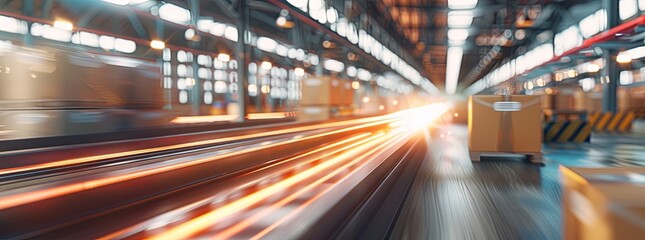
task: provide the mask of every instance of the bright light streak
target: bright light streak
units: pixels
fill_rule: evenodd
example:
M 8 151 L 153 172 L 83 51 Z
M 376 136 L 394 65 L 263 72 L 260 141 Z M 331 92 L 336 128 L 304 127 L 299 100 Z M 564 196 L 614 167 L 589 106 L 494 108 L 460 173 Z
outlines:
M 249 113 L 247 116 L 247 118 L 251 120 L 264 119 L 275 119 L 286 118 L 286 113 L 284 112 L 271 112 L 267 113 Z
M 173 123 L 179 124 L 196 123 L 218 122 L 225 121 L 232 121 L 237 119 L 239 117 L 236 115 L 210 115 L 206 116 L 187 116 L 177 117 L 170 121 Z
M 62 29 L 69 31 L 73 30 L 73 24 L 71 22 L 63 20 L 56 20 L 53 25 L 53 26 L 57 28 Z
M 463 53 L 463 49 L 460 47 L 449 47 L 447 53 L 446 76 L 446 93 L 451 95 L 456 93 L 456 91 L 458 80 L 461 64 Z
M 446 112 L 450 109 L 448 105 L 444 103 L 436 103 L 425 106 L 411 109 L 405 110 L 394 113 L 394 115 L 398 116 L 401 120 L 394 122 L 389 125 L 391 127 L 395 127 L 400 128 L 404 131 L 416 131 L 422 129 L 426 127 L 434 121 L 439 118 Z
M 187 24 L 190 22 L 191 18 L 191 14 L 189 10 L 183 8 L 173 4 L 167 3 L 166 3 L 159 8 L 159 14 L 160 18 L 161 18 L 168 21 L 180 24 Z
M 189 161 L 153 168 L 131 173 L 80 182 L 22 193 L 0 197 L 0 210 L 70 194 L 122 182 L 158 174 L 217 160 L 283 145 L 294 144 L 295 142 L 302 141 L 354 130 L 389 122 L 390 120 L 383 120 L 341 129 L 317 134 L 297 139 L 293 139 L 282 142 L 250 148 L 206 158 Z M 101 159 L 138 154 L 152 151 L 153 152 L 171 149 L 174 147 L 184 148 L 195 144 L 195 142 L 175 145 L 168 147 L 162 147 L 124 152 L 70 160 L 41 164 L 33 166 L 4 169 L 0 170 L 0 174 L 4 174 L 36 169 L 40 169 L 55 166 L 62 166 L 81 162 L 94 161 Z M 268 133 L 266 132 L 241 136 L 229 137 L 211 140 L 200 141 L 202 144 L 206 142 L 216 142 L 237 141 L 252 136 L 259 137 Z M 270 131 L 279 134 L 286 133 L 298 128 L 310 129 L 311 126 L 280 130 Z M 375 119 L 389 119 L 382 116 Z M 326 124 L 321 124 L 316 126 L 328 125 Z M 329 123 L 331 126 L 335 123 Z
M 448 7 L 451 9 L 472 9 L 476 7 L 478 2 L 478 0 L 448 0 Z
M 145 222 L 135 225 L 100 238 L 99 239 L 103 240 L 121 238 L 125 235 L 135 233 L 144 229 L 150 229 L 150 224 L 155 224 L 169 218 L 179 218 L 199 207 L 218 200 L 219 196 L 212 196 L 171 211 Z M 290 158 L 283 162 L 289 162 L 329 150 L 332 150 L 318 157 L 318 159 L 332 156 L 340 152 L 359 146 L 363 141 L 354 142 L 363 139 L 371 135 L 371 133 L 364 133 L 339 141 L 335 142 Z M 262 182 L 267 180 L 271 176 L 268 176 L 246 183 L 246 186 L 258 185 Z M 311 162 L 316 160 L 316 157 L 308 162 L 302 163 L 295 167 L 305 166 Z M 298 139 L 304 137 L 301 135 L 293 136 L 293 139 Z M 339 149 L 332 149 L 349 143 L 350 144 Z
M 165 43 L 163 41 L 157 40 L 152 40 L 150 43 L 151 48 L 155 49 L 159 49 L 160 50 L 165 48 Z
M 334 127 L 348 126 L 354 124 L 367 124 L 364 126 L 371 126 L 377 124 L 381 124 L 385 121 L 390 121 L 395 117 L 392 115 L 381 116 L 368 118 L 351 120 L 339 122 L 321 124 L 278 130 L 268 131 L 259 133 L 243 135 L 234 137 L 214 139 L 159 147 L 144 149 L 126 151 L 115 153 L 77 158 L 63 160 L 54 162 L 11 168 L 0 169 L 0 175 L 16 173 L 26 171 L 30 171 L 42 169 L 59 167 L 90 162 L 135 155 L 182 148 L 213 144 L 229 141 L 239 141 L 252 138 L 263 137 L 275 135 L 292 133 Z M 355 129 L 353 126 L 347 129 Z
M 472 12 L 468 11 L 452 11 L 448 13 L 448 26 L 451 27 L 463 27 L 467 28 L 470 27 L 473 21 L 473 16 Z
M 337 156 L 274 184 L 261 189 L 253 193 L 205 214 L 201 215 L 158 235 L 151 238 L 157 240 L 164 240 L 185 239 L 189 238 L 195 234 L 206 229 L 222 218 L 229 216 L 263 200 L 310 177 L 338 164 L 353 159 L 343 166 L 350 166 L 362 160 L 368 153 L 364 154 L 359 157 L 354 156 L 366 150 L 370 154 L 377 150 L 374 146 L 383 141 L 379 138 L 384 134 L 378 134 L 362 141 L 362 144 Z M 335 175 L 346 169 L 339 167 L 332 172 Z

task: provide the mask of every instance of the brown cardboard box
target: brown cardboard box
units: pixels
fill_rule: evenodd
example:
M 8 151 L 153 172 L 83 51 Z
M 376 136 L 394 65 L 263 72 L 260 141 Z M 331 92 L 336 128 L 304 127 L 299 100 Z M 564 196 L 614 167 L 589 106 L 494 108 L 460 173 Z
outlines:
M 472 160 L 477 161 L 480 159 L 480 154 L 493 153 L 515 153 L 531 155 L 533 161 L 541 161 L 542 127 L 542 120 L 540 104 L 540 96 L 514 95 L 510 96 L 492 95 L 477 95 L 469 97 L 468 112 L 469 148 Z
M 559 166 L 563 179 L 563 192 L 562 197 L 564 233 L 564 240 L 598 240 L 621 239 L 642 239 L 645 235 L 645 186 L 641 179 L 639 182 L 629 178 L 629 174 L 635 174 L 641 177 L 645 174 L 645 168 L 639 167 L 587 168 L 570 168 Z
M 307 105 L 349 105 L 353 103 L 353 97 L 354 91 L 351 87 L 351 82 L 331 77 L 323 76 L 318 77 L 314 77 L 303 80 L 302 85 L 302 99 L 300 100 L 300 104 Z

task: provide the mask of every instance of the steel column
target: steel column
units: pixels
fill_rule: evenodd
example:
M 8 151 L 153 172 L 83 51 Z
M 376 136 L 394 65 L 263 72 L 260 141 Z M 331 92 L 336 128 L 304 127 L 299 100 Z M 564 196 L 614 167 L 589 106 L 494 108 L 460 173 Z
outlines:
M 602 108 L 603 112 L 617 112 L 617 90 L 620 74 L 620 67 L 616 61 L 617 52 L 614 50 L 604 49 L 603 57 L 605 61 L 605 67 L 602 76 L 603 89 Z M 619 17 L 618 1 L 612 0 L 603 0 L 602 4 L 607 12 L 608 29 L 618 26 L 620 22 Z
M 248 81 L 248 69 L 249 59 L 248 55 L 247 34 L 248 26 L 249 18 L 248 20 L 249 10 L 247 4 L 247 0 L 238 0 L 237 3 L 238 17 L 239 23 L 237 27 L 238 29 L 238 39 L 236 47 L 236 58 L 238 62 L 238 86 L 237 99 L 239 114 L 237 121 L 241 122 L 244 121 L 247 112 L 246 99 L 246 89 Z

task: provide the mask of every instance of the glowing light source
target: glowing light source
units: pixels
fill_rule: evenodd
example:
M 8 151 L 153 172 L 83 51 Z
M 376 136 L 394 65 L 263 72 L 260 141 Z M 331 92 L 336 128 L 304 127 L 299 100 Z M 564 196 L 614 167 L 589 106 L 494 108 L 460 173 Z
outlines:
M 358 79 L 365 81 L 369 81 L 372 77 L 372 73 L 367 70 L 360 68 L 357 71 L 357 75 Z
M 73 24 L 70 22 L 62 20 L 56 20 L 53 25 L 54 27 L 62 29 L 69 31 L 73 30 Z
M 460 41 L 464 41 L 468 38 L 469 34 L 468 30 L 466 29 L 449 29 L 447 35 L 449 40 Z
M 225 38 L 226 38 L 232 41 L 237 42 L 238 40 L 238 30 L 236 27 L 228 26 L 227 26 L 224 33 Z
M 269 52 L 273 52 L 275 51 L 278 44 L 275 40 L 265 37 L 259 37 L 256 42 L 257 48 L 261 50 Z
M 19 33 L 23 34 L 26 33 L 27 27 L 27 23 L 14 18 L 2 16 L 0 16 L 0 31 L 15 33 Z M 33 27 L 32 25 L 32 29 L 36 26 L 41 26 L 36 24 L 35 22 Z
M 448 7 L 451 9 L 471 9 L 475 8 L 478 2 L 478 0 L 448 0 Z
M 617 55 L 616 60 L 619 63 L 630 63 L 632 61 L 632 57 L 628 54 L 626 54 L 623 52 L 622 52 Z
M 270 70 L 272 67 L 272 63 L 267 61 L 263 61 L 261 64 L 261 68 L 265 70 Z
M 222 62 L 226 62 L 230 61 L 230 55 L 224 53 L 220 53 L 220 55 L 219 53 L 217 59 Z
M 348 66 L 346 72 L 347 70 L 347 75 L 350 77 L 356 77 L 357 73 L 357 68 L 353 66 Z
M 589 63 L 586 68 L 587 68 L 587 72 L 594 73 L 598 72 L 600 69 L 599 65 L 594 63 Z
M 463 48 L 459 47 L 450 47 L 447 52 L 446 75 L 446 94 L 455 94 L 457 86 L 458 80 L 463 54 Z
M 360 88 L 360 83 L 357 81 L 353 81 L 351 85 L 353 89 L 357 90 L 358 89 Z
M 330 71 L 337 72 L 342 72 L 344 69 L 344 63 L 341 62 L 333 59 L 328 59 L 324 61 L 324 68 Z
M 136 43 L 133 41 L 124 39 L 117 38 L 114 42 L 114 48 L 117 52 L 118 51 L 126 53 L 132 53 L 136 51 Z
M 294 70 L 294 74 L 297 76 L 304 76 L 305 72 L 303 68 L 295 68 Z
M 161 18 L 168 21 L 180 24 L 187 24 L 190 22 L 191 18 L 191 14 L 189 10 L 183 8 L 173 4 L 167 3 L 166 3 L 159 8 L 159 14 L 160 18 Z
M 473 21 L 473 16 L 472 12 L 468 11 L 452 11 L 448 13 L 448 26 L 451 27 L 470 27 Z
M 165 43 L 163 41 L 157 40 L 152 40 L 150 43 L 151 48 L 155 49 L 159 49 L 160 50 L 165 48 Z
M 363 103 L 369 103 L 370 102 L 370 98 L 366 96 L 366 98 L 365 96 L 362 100 Z

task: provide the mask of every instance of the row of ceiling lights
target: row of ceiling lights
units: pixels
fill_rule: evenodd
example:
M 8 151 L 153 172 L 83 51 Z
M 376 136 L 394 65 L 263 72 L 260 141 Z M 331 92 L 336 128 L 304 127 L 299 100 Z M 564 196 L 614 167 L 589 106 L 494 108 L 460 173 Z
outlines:
M 446 68 L 446 81 L 445 90 L 447 94 L 452 95 L 456 93 L 457 86 L 463 54 L 463 48 L 462 46 L 469 35 L 469 28 L 473 21 L 473 15 L 472 11 L 477 5 L 478 0 L 448 0 L 448 6 L 450 10 L 448 14 L 448 20 L 447 20 L 449 29 L 447 34 L 449 46 L 447 53 Z

